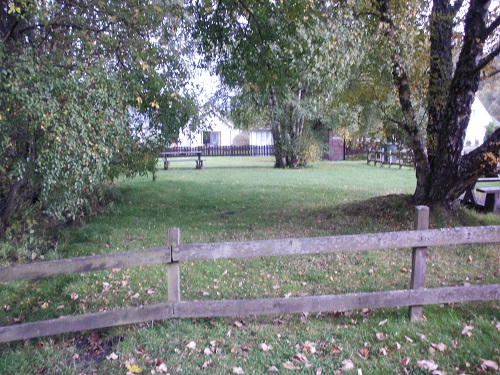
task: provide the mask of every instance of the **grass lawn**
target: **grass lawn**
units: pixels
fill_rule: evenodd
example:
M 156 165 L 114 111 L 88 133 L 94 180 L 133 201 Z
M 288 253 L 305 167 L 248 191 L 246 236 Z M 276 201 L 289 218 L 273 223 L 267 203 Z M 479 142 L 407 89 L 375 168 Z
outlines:
M 46 337 L 0 345 L 0 374 L 107 374 L 148 373 L 265 374 L 277 370 L 281 373 L 331 374 L 339 373 L 388 374 L 431 374 L 417 365 L 423 360 L 432 361 L 448 374 L 481 372 L 481 366 L 495 373 L 483 359 L 500 363 L 500 301 L 432 306 L 424 307 L 425 322 L 412 325 L 407 318 L 407 307 L 346 312 L 330 311 L 319 314 L 172 320 Z M 36 249 L 37 259 L 41 253 L 46 260 L 155 247 L 165 245 L 167 228 L 180 227 L 182 243 L 238 241 L 406 230 L 413 228 L 414 209 L 408 200 L 415 187 L 414 170 L 369 166 L 363 161 L 341 162 L 319 162 L 310 167 L 297 170 L 274 170 L 272 157 L 208 157 L 203 170 L 196 170 L 193 162 L 173 164 L 169 171 L 159 170 L 156 181 L 143 177 L 118 182 L 111 192 L 112 204 L 108 210 L 76 226 L 60 228 L 50 233 L 57 246 L 54 250 Z M 181 298 L 185 300 L 258 298 L 345 293 L 408 288 L 410 278 L 411 249 L 362 253 L 282 258 L 189 262 L 181 264 Z M 166 266 L 152 266 L 0 284 L 0 325 L 5 325 L 166 301 Z M 497 245 L 470 245 L 428 249 L 427 287 L 500 282 L 500 252 Z M 480 214 L 457 207 L 453 213 L 431 212 L 431 228 L 472 225 L 500 225 L 499 214 Z M 8 251 L 0 252 L 0 265 L 9 264 Z M 16 252 L 29 258 L 33 253 L 17 248 Z

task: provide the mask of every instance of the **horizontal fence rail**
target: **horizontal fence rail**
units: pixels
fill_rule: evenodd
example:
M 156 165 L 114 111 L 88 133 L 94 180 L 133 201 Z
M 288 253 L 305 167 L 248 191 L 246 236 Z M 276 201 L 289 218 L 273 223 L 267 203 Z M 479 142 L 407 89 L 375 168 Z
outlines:
M 81 315 L 0 327 L 0 343 L 68 332 L 95 329 L 162 319 L 276 314 L 331 311 L 402 306 L 410 306 L 409 313 L 411 321 L 421 320 L 423 305 L 500 299 L 500 284 L 452 287 L 425 289 L 425 263 L 427 247 L 479 243 L 500 243 L 500 226 L 449 228 L 428 231 L 428 207 L 418 206 L 416 210 L 415 231 L 409 231 L 310 238 L 204 244 L 180 244 L 180 232 L 178 228 L 169 228 L 167 246 L 143 250 L 43 262 L 0 268 L 0 282 L 110 269 L 159 264 L 167 264 L 168 302 L 156 304 Z M 186 261 L 274 256 L 304 255 L 396 249 L 413 247 L 410 288 L 406 290 L 283 298 L 199 301 L 180 301 L 180 262 Z
M 74 258 L 25 264 L 9 267 L 0 268 L 0 282 L 27 279 L 25 280 L 65 274 L 77 274 L 81 273 L 120 268 L 127 268 L 167 263 L 171 263 L 171 247 L 160 247 L 155 248 L 126 252 L 110 254 L 104 254 Z
M 201 260 L 264 257 L 294 255 L 311 255 L 329 253 L 408 248 L 496 242 L 500 241 L 500 226 L 483 226 L 479 227 L 466 227 L 416 231 L 407 231 L 310 238 L 298 238 L 244 242 L 211 243 L 205 244 L 183 244 L 125 252 L 32 263 L 0 268 L 0 282 L 25 279 L 32 279 L 65 274 L 71 274 L 118 268 L 126 268 L 192 260 Z
M 373 250 L 396 249 L 416 247 L 438 246 L 495 242 L 500 241 L 500 226 L 486 226 L 484 227 L 471 227 L 453 228 L 419 231 L 407 231 L 370 234 L 348 235 L 329 237 L 304 238 L 242 242 L 215 243 L 205 244 L 186 244 L 174 245 L 172 251 L 172 261 L 178 261 L 241 258 L 296 255 L 308 255 L 343 252 L 355 252 Z
M 376 292 L 284 298 L 275 298 L 232 300 L 202 301 L 182 301 L 173 303 L 163 303 L 74 316 L 65 316 L 55 319 L 9 326 L 0 328 L 0 343 L 76 331 L 92 330 L 122 325 L 177 318 L 200 318 L 240 316 L 245 315 L 269 315 L 306 312 L 315 313 L 330 311 L 343 311 L 367 308 L 399 307 L 403 306 L 440 304 L 447 303 L 460 303 L 474 301 L 500 300 L 500 284 L 460 287 L 449 287 L 413 290 L 396 290 L 388 292 Z

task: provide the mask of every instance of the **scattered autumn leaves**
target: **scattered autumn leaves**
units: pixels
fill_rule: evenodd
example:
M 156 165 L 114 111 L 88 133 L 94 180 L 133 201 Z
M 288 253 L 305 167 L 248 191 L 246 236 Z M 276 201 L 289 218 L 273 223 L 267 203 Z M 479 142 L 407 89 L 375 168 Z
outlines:
M 250 330 L 244 320 L 237 320 L 225 329 L 225 335 L 205 344 L 194 341 L 185 341 L 173 349 L 177 356 L 168 356 L 160 359 L 154 358 L 138 346 L 133 355 L 123 355 L 113 352 L 105 357 L 109 361 L 116 362 L 119 366 L 127 369 L 127 375 L 143 373 L 160 374 L 173 374 L 183 370 L 183 362 L 178 362 L 179 357 L 187 362 L 190 358 L 201 364 L 196 368 L 210 372 L 218 371 L 229 366 L 228 373 L 237 374 L 254 373 L 256 369 L 249 360 L 249 355 L 260 353 L 262 368 L 258 370 L 270 374 L 305 370 L 316 375 L 331 373 L 338 375 L 350 373 L 363 375 L 363 361 L 390 356 L 399 357 L 400 373 L 409 374 L 415 373 L 419 369 L 424 373 L 435 375 L 447 374 L 441 367 L 439 361 L 448 355 L 450 351 L 458 349 L 462 340 L 467 340 L 474 336 L 474 327 L 468 323 L 456 329 L 457 337 L 450 342 L 435 342 L 422 333 L 416 332 L 399 335 L 393 332 L 383 332 L 385 324 L 391 326 L 386 318 L 379 322 L 380 331 L 374 332 L 372 340 L 364 342 L 357 348 L 352 349 L 352 343 L 341 343 L 332 338 L 329 342 L 315 342 L 307 340 L 294 344 L 279 333 L 275 333 L 276 339 L 256 343 L 246 340 L 240 344 L 235 332 L 241 333 Z M 492 372 L 498 371 L 498 364 L 490 359 L 481 359 L 479 363 L 457 365 L 453 373 L 458 374 Z M 404 355 L 408 346 L 428 344 L 428 355 L 423 358 L 413 358 Z M 98 351 L 101 344 L 99 337 L 91 336 L 88 342 Z M 275 326 L 287 325 L 286 321 L 277 318 L 273 320 Z M 500 331 L 500 323 L 496 323 L 496 332 Z M 369 310 L 363 312 L 369 315 Z M 286 350 L 291 353 L 286 356 Z M 222 360 L 223 356 L 230 358 Z M 340 329 L 349 329 L 344 326 Z M 353 319 L 352 324 L 357 324 Z M 349 349 L 344 349 L 343 344 Z

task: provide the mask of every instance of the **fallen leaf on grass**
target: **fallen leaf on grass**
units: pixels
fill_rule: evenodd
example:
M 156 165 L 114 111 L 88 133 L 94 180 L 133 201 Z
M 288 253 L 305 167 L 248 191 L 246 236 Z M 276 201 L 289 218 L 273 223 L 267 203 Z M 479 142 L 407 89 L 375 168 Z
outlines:
M 138 293 L 136 293 L 130 297 L 131 300 L 136 299 L 140 297 L 140 294 Z
M 358 350 L 357 353 L 359 357 L 366 360 L 369 357 L 370 349 L 365 347 Z
M 419 337 L 422 341 L 426 341 L 426 336 L 424 334 L 416 332 L 416 335 L 419 336 Z
M 79 297 L 80 296 L 76 293 L 71 293 L 70 297 L 72 301 L 73 300 L 77 300 Z
M 160 365 L 155 367 L 155 371 L 159 373 L 168 373 L 168 369 L 166 365 L 164 364 L 166 363 L 161 363 Z
M 473 326 L 465 325 L 461 333 L 462 335 L 466 335 L 466 336 L 470 337 L 474 334 L 472 332 L 474 328 Z
M 293 361 L 304 364 L 306 368 L 312 366 L 310 362 L 305 356 L 300 353 L 299 353 L 295 355 L 290 359 Z
M 212 360 L 207 360 L 209 361 L 205 361 L 202 366 L 203 370 L 204 369 L 210 366 L 211 364 L 212 366 Z
M 491 369 L 495 371 L 499 371 L 499 367 L 497 363 L 491 360 L 489 360 L 481 359 L 481 365 L 480 365 L 483 370 Z
M 376 336 L 378 340 L 379 341 L 383 341 L 387 339 L 387 337 L 384 333 L 380 332 L 378 332 L 377 331 Z
M 497 332 L 498 331 L 500 331 L 500 323 L 499 321 L 496 325 Z
M 389 319 L 385 319 L 378 323 L 379 326 L 382 326 L 386 324 L 388 320 Z
M 303 312 L 301 315 L 300 319 L 302 323 L 306 323 L 307 321 L 307 317 L 308 319 L 309 313 L 307 312 Z
M 242 375 L 244 374 L 244 372 L 242 368 L 240 367 L 233 367 L 232 370 L 233 374 Z
M 204 354 L 208 356 L 212 354 L 213 354 L 211 350 L 209 348 L 205 348 L 204 350 Z
M 135 374 L 137 374 L 142 373 L 143 369 L 138 366 L 134 364 L 127 364 L 126 367 L 128 370 Z
M 265 352 L 267 352 L 273 348 L 272 346 L 268 345 L 265 343 L 260 343 L 258 346 L 259 349 Z
M 438 366 L 433 360 L 421 360 L 416 362 L 416 366 L 423 369 L 431 371 L 437 370 Z
M 136 354 L 141 355 L 141 356 L 145 354 L 145 350 L 139 346 L 137 346 L 134 351 L 135 351 Z
M 352 361 L 348 359 L 342 361 L 342 366 L 341 370 L 344 371 L 349 371 L 354 369 L 355 367 Z
M 309 353 L 315 354 L 316 352 L 316 344 L 312 342 L 308 341 L 305 341 L 303 345 L 303 346 L 302 350 L 306 352 L 311 352 Z
M 270 366 L 267 371 L 269 373 L 275 373 L 279 372 L 278 368 L 274 366 Z
M 406 341 L 410 343 L 413 343 L 414 342 L 410 337 L 406 336 L 405 337 Z
M 192 350 L 196 349 L 196 343 L 193 341 L 189 342 L 186 346 L 186 348 Z
M 343 349 L 337 345 L 334 345 L 332 349 L 332 354 L 336 357 L 340 355 Z
M 109 356 L 106 356 L 106 359 L 109 360 L 114 360 L 118 359 L 118 355 L 116 353 L 112 352 Z
M 386 347 L 382 347 L 384 348 L 380 348 L 378 354 L 379 352 L 379 356 L 386 357 L 388 355 L 388 351 Z
M 399 351 L 401 349 L 401 345 L 397 342 L 395 342 L 394 346 L 397 348 L 395 349 Z
M 410 357 L 405 357 L 401 359 L 400 362 L 404 367 L 406 367 L 410 364 L 411 360 Z
M 297 370 L 301 368 L 294 365 L 296 364 L 292 363 L 294 362 L 288 361 L 283 364 L 283 367 L 288 370 Z
M 103 293 L 109 291 L 110 287 L 110 283 L 108 282 L 102 282 L 102 291 Z
M 243 326 L 243 322 L 241 321 L 236 321 L 232 324 L 238 328 L 241 328 Z
M 444 353 L 446 351 L 447 347 L 444 343 L 441 343 L 437 344 L 431 343 L 431 347 L 438 350 L 442 353 Z

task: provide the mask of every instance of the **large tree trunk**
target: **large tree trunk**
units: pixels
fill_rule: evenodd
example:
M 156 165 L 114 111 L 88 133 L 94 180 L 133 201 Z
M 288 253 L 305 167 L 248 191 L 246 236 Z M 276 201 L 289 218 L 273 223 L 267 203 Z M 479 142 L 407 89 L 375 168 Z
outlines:
M 453 77 L 449 85 L 446 85 L 447 91 L 446 105 L 442 107 L 444 91 L 435 89 L 441 85 L 445 85 L 449 77 L 452 56 L 448 51 L 451 47 L 451 36 L 453 24 L 450 19 L 455 12 L 447 1 L 435 0 L 431 18 L 440 20 L 435 27 L 431 29 L 431 40 L 437 41 L 431 51 L 431 62 L 435 60 L 438 67 L 435 75 L 431 77 L 428 96 L 430 103 L 439 103 L 431 106 L 435 115 L 432 119 L 431 136 L 438 136 L 437 148 L 433 149 L 436 157 L 432 157 L 430 187 L 427 200 L 429 204 L 438 204 L 450 207 L 472 182 L 492 166 L 490 162 L 481 167 L 480 161 L 483 157 L 484 153 L 480 150 L 467 157 L 468 162 L 462 164 L 462 153 L 465 134 L 470 119 L 471 109 L 480 80 L 480 69 L 478 65 L 483 53 L 483 40 L 486 28 L 489 1 L 471 1 L 465 21 L 463 45 Z M 498 155 L 498 148 L 485 147 L 494 152 Z
M 269 94 L 268 107 L 270 116 L 271 126 L 271 131 L 273 138 L 274 149 L 275 163 L 275 168 L 286 168 L 286 154 L 284 151 L 284 147 L 282 139 L 282 129 L 281 124 L 279 120 L 276 115 L 277 103 L 277 99 L 276 92 L 274 86 L 270 85 L 269 90 Z
M 24 179 L 20 179 L 15 181 L 10 188 L 9 192 L 3 201 L 0 202 L 0 234 L 4 232 L 8 225 L 8 221 L 13 211 L 17 201 L 18 192 L 25 183 L 26 182 Z
M 481 69 L 500 53 L 500 44 L 492 48 L 487 56 L 483 57 L 483 47 L 487 38 L 500 26 L 500 17 L 487 26 L 489 0 L 471 0 L 464 24 L 464 38 L 462 47 L 454 74 L 452 49 L 454 18 L 462 5 L 462 0 L 456 0 L 452 6 L 448 0 L 434 0 L 430 21 L 430 72 L 427 99 L 428 119 L 425 149 L 416 124 L 411 98 L 411 90 L 404 67 L 400 65 L 397 53 L 392 56 L 394 84 L 398 90 L 400 104 L 405 120 L 404 129 L 410 137 L 415 155 L 417 184 L 414 196 L 414 203 L 443 206 L 450 208 L 463 192 L 483 174 L 491 170 L 496 165 L 500 150 L 500 130 L 496 131 L 483 145 L 467 155 L 462 156 L 463 144 L 470 117 L 472 104 L 479 85 Z M 389 25 L 386 37 L 390 43 L 395 43 L 395 28 L 391 17 L 388 0 L 373 0 L 381 21 Z
M 407 75 L 403 68 L 396 62 L 393 67 L 393 77 L 398 90 L 398 94 L 400 103 L 405 120 L 404 125 L 404 131 L 408 134 L 411 141 L 411 147 L 413 151 L 416 170 L 417 184 L 414 196 L 415 203 L 418 203 L 425 200 L 428 194 L 430 174 L 430 168 L 425 149 L 423 140 L 418 127 L 413 106 L 411 101 L 410 88 Z

